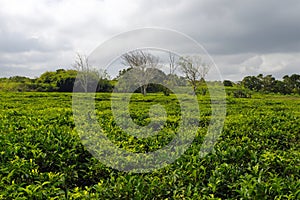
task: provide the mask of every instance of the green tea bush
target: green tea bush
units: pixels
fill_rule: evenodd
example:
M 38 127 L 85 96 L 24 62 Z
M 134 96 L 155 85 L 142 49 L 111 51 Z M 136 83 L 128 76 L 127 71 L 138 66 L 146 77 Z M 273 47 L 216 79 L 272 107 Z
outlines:
M 213 152 L 204 157 L 199 156 L 203 138 L 209 126 L 211 114 L 209 96 L 198 95 L 200 112 L 199 129 L 193 142 L 184 155 L 171 164 L 164 168 L 148 173 L 135 174 L 118 171 L 104 165 L 88 152 L 78 136 L 72 114 L 71 94 L 63 93 L 0 93 L 0 199 L 7 199 L 299 199 L 300 161 L 300 99 L 296 96 L 289 96 L 253 94 L 251 98 L 227 98 L 227 114 L 223 131 Z M 98 93 L 95 98 L 96 110 L 99 123 L 103 126 L 109 139 L 117 146 L 133 152 L 148 152 L 157 150 L 167 144 L 174 136 L 174 132 L 180 121 L 180 108 L 175 95 L 149 94 L 145 97 L 140 94 L 134 94 L 131 99 L 130 110 L 131 116 L 136 123 L 143 125 L 149 123 L 148 111 L 151 105 L 159 102 L 167 110 L 168 117 L 163 129 L 157 136 L 143 139 L 137 139 L 122 131 L 115 123 L 110 108 L 110 94 Z

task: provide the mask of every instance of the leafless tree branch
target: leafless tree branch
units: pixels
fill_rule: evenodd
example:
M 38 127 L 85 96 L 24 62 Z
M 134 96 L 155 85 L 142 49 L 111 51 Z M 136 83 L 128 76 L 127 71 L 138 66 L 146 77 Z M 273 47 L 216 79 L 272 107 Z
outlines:
M 132 51 L 125 54 L 121 57 L 123 65 L 128 66 L 134 70 L 134 71 L 133 75 L 136 82 L 141 88 L 141 93 L 146 96 L 146 90 L 149 83 L 151 79 L 153 79 L 156 75 L 156 70 L 154 69 L 157 69 L 159 65 L 159 58 L 149 53 L 142 50 L 134 50 L 136 51 Z

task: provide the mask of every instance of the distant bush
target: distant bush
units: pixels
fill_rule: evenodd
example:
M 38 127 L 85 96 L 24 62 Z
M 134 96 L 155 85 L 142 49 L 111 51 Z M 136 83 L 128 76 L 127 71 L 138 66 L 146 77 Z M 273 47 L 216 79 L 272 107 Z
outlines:
M 223 83 L 224 86 L 233 87 L 233 82 L 232 82 L 229 80 L 224 80 Z
M 245 90 L 236 90 L 233 92 L 233 96 L 236 98 L 251 98 L 251 94 L 246 92 Z

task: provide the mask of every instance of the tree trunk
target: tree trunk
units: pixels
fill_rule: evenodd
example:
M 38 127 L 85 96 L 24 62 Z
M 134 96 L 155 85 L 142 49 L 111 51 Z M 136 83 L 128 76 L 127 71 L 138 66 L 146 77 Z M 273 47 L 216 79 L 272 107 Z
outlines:
M 143 95 L 146 96 L 147 94 L 146 87 L 147 89 L 146 85 L 141 86 L 143 87 Z
M 196 92 L 197 88 L 195 84 L 193 87 L 194 94 L 192 95 L 196 96 Z
M 142 94 L 144 95 L 143 90 L 143 86 L 140 87 L 141 93 Z

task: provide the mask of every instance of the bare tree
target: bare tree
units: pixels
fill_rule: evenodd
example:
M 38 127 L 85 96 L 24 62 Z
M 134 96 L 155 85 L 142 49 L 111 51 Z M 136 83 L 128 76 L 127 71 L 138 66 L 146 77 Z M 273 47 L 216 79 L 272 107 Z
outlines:
M 185 77 L 188 81 L 193 87 L 194 94 L 196 94 L 196 91 L 199 83 L 205 80 L 205 77 L 209 71 L 210 67 L 210 65 L 209 65 L 204 62 L 203 61 L 200 56 L 196 55 L 192 56 L 188 56 L 180 58 L 179 63 L 182 72 L 184 73 Z
M 91 66 L 90 65 L 87 57 L 79 54 L 78 52 L 75 60 L 75 64 L 73 66 L 76 71 L 77 69 L 78 75 L 78 76 L 77 80 L 84 92 L 88 92 L 92 87 L 96 87 L 99 79 L 101 76 L 99 72 L 94 68 Z
M 176 59 L 176 55 L 174 53 L 170 52 L 169 53 L 169 74 L 173 75 L 174 74 L 176 70 L 178 65 L 177 66 Z
M 155 78 L 159 62 L 159 58 L 147 52 L 140 50 L 134 50 L 136 51 L 132 51 L 125 54 L 121 57 L 123 65 L 128 66 L 133 70 L 133 77 L 141 89 L 141 92 L 144 96 L 148 93 L 146 92 L 149 82 L 154 78 Z

